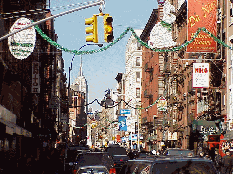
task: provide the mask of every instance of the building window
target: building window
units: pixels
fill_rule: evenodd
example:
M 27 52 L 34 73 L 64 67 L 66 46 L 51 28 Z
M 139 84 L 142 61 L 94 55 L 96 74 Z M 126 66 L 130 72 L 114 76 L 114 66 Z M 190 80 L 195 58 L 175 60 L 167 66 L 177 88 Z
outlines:
M 140 57 L 136 57 L 136 66 L 141 66 Z
M 136 88 L 136 98 L 140 98 L 140 88 Z
M 141 45 L 138 41 L 137 44 L 137 50 L 141 50 Z
M 140 72 L 136 72 L 136 82 L 140 82 Z

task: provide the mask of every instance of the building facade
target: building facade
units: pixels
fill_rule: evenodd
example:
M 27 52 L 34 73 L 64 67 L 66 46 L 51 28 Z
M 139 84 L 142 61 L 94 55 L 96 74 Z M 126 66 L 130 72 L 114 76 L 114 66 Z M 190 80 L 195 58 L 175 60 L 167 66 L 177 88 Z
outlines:
M 12 161 L 11 165 L 15 167 L 20 159 L 21 158 L 26 155 L 28 156 L 32 155 L 40 159 L 40 152 L 43 148 L 43 143 L 46 142 L 49 147 L 53 146 L 58 138 L 57 121 L 59 116 L 57 108 L 58 105 L 52 99 L 57 96 L 57 91 L 61 96 L 61 101 L 66 101 L 65 95 L 62 95 L 66 88 L 64 84 L 65 80 L 63 72 L 59 72 L 64 83 L 58 88 L 56 83 L 57 77 L 57 49 L 44 40 L 40 35 L 36 33 L 36 39 L 35 46 L 32 53 L 27 58 L 21 59 L 17 59 L 15 54 L 9 50 L 11 46 L 17 45 L 17 41 L 8 43 L 7 39 L 1 41 L 0 72 L 0 103 L 1 107 L 0 118 L 0 138 L 0 148 L 1 154 L 13 153 L 8 159 Z M 21 17 L 25 17 L 31 20 L 36 21 L 52 16 L 46 1 L 13 1 L 15 0 L 5 1 L 1 0 L 1 13 L 4 17 L 1 20 L 1 36 L 7 35 L 15 21 Z M 52 40 L 56 41 L 57 37 L 55 33 L 53 20 L 50 20 L 38 25 Z M 61 113 L 66 113 L 66 105 L 61 105 Z M 25 55 L 19 47 L 16 55 Z M 59 52 L 60 58 L 61 61 L 61 52 Z M 19 15 L 14 15 L 17 11 Z M 2 161 L 7 163 L 5 159 Z M 21 45 L 23 49 L 24 45 Z

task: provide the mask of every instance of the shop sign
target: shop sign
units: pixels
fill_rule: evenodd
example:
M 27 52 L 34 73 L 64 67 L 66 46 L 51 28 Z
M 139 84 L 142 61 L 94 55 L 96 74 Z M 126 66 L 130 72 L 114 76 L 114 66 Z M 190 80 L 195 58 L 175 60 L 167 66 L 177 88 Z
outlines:
M 200 28 L 204 27 L 215 36 L 216 36 L 217 32 L 217 0 L 204 0 L 206 1 L 200 0 L 189 0 L 187 1 L 188 5 L 188 13 L 187 17 L 188 27 L 188 33 L 187 31 L 188 37 L 187 35 L 188 40 L 191 40 L 194 36 L 199 27 Z M 217 53 L 217 44 L 211 36 L 203 31 L 201 31 L 194 41 L 187 46 L 187 52 L 209 52 L 213 53 L 213 52 Z
M 31 93 L 40 93 L 40 83 L 39 79 L 40 81 L 39 68 L 39 62 L 32 62 L 32 84 Z
M 33 51 L 35 46 L 36 38 L 36 32 L 34 26 L 33 26 L 29 28 L 21 31 L 13 35 L 8 37 L 8 43 L 9 49 L 11 53 L 15 58 L 20 59 L 24 59 L 28 57 Z M 16 21 L 12 26 L 10 30 L 10 33 L 14 32 L 20 29 L 24 28 L 28 25 L 32 24 L 31 20 L 23 17 L 16 20 Z
M 195 133 L 200 133 L 201 137 L 204 141 L 208 141 L 208 135 L 216 135 L 220 134 L 220 131 L 218 127 L 216 127 L 216 125 L 214 121 L 198 120 L 194 120 L 192 124 L 192 132 Z
M 171 133 L 173 132 L 168 131 L 168 140 L 177 140 L 177 132 Z
M 158 109 L 158 111 L 166 111 L 167 109 L 167 102 L 165 98 L 164 97 L 160 97 L 158 101 L 157 107 Z
M 193 88 L 209 88 L 209 63 L 193 63 Z

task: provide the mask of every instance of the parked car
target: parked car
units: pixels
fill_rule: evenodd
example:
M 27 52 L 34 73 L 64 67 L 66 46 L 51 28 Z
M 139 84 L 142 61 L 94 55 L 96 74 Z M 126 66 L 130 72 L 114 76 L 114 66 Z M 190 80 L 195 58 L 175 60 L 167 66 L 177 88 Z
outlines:
M 213 161 L 202 158 L 196 157 L 184 157 L 172 156 L 174 157 L 162 156 L 164 157 L 148 158 L 140 158 L 132 160 L 130 160 L 123 165 L 120 171 L 121 174 L 218 174 L 218 172 L 215 167 Z
M 113 159 L 114 163 L 114 167 L 115 167 L 117 173 L 118 173 L 123 164 L 129 160 L 129 158 L 127 154 L 127 152 L 125 148 L 120 146 L 121 145 L 109 145 L 109 147 L 107 147 L 105 151 L 109 153 L 109 154 Z
M 188 149 L 174 148 L 167 148 L 163 154 L 163 155 L 168 156 L 187 156 L 192 157 L 194 156 L 194 152 L 193 151 Z
M 84 172 L 84 169 L 88 171 L 91 170 L 90 166 L 91 166 L 93 170 L 97 171 L 98 168 L 101 168 L 97 166 L 104 166 L 108 170 L 108 174 L 115 174 L 116 172 L 115 168 L 114 167 L 114 163 L 112 157 L 106 152 L 83 152 L 85 153 L 80 153 L 77 157 L 76 161 L 74 164 L 70 163 L 71 166 L 74 165 L 73 168 L 73 173 L 75 173 L 75 174 L 81 171 L 82 169 Z M 103 170 L 102 168 L 101 172 Z

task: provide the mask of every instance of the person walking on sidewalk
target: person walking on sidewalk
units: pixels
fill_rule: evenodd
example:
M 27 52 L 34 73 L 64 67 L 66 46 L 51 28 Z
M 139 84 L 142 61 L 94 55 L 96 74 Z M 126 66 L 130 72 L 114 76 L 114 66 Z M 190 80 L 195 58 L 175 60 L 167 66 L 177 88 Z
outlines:
M 222 158 L 220 154 L 218 149 L 216 150 L 215 151 L 215 156 L 214 160 L 216 168 L 217 168 L 218 172 L 221 172 L 222 162 Z
M 224 174 L 231 174 L 232 170 L 233 160 L 233 158 L 232 158 L 229 150 L 226 150 L 226 154 L 223 158 L 222 163 L 223 163 L 222 172 Z

